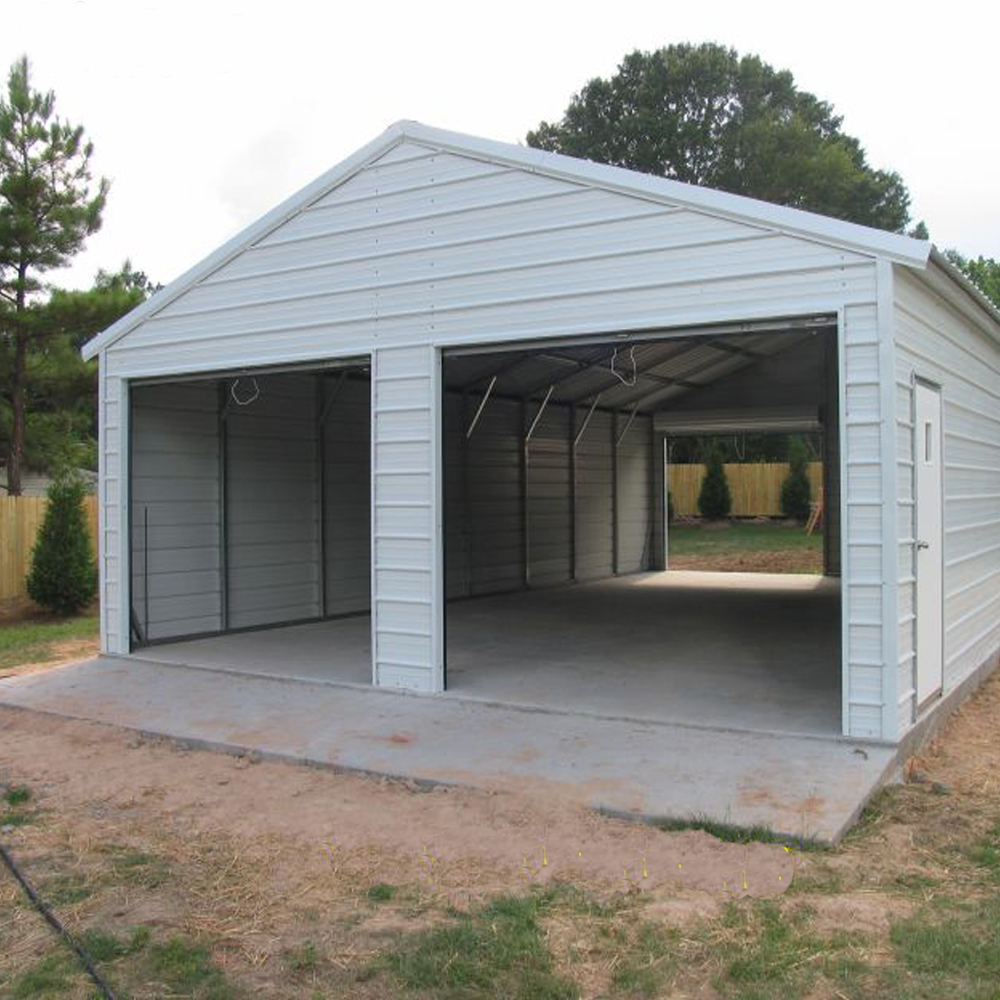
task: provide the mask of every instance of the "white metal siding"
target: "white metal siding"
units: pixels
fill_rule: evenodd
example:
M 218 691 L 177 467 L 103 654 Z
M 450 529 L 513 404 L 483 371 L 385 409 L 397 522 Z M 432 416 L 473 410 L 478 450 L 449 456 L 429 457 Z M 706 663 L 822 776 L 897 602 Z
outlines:
M 219 415 L 218 391 L 215 382 L 134 387 L 131 395 L 132 447 L 131 497 L 132 543 L 132 605 L 146 637 L 152 640 L 217 631 L 222 627 L 221 609 Z
M 432 348 L 378 348 L 372 354 L 372 453 L 373 505 L 372 532 L 374 583 L 372 618 L 374 683 L 428 692 L 442 689 L 443 663 L 440 640 L 438 587 L 441 575 L 439 479 L 441 463 L 438 437 L 440 416 L 440 358 Z
M 900 689 L 900 726 L 906 729 L 914 720 L 915 609 L 912 423 L 912 379 L 915 374 L 941 384 L 942 398 L 944 502 L 944 690 L 945 694 L 1000 650 L 1000 347 L 907 270 L 898 266 L 895 270 L 896 418 L 899 466 L 899 596 L 898 613 Z
M 883 616 L 883 508 L 885 479 L 882 468 L 880 381 L 880 345 L 877 307 L 874 301 L 869 305 L 855 305 L 844 310 L 843 342 L 841 346 L 843 381 L 842 452 L 843 456 L 842 503 L 845 514 L 844 532 L 845 564 L 842 575 L 847 676 L 844 694 L 847 733 L 856 737 L 879 738 L 883 736 L 884 679 Z
M 872 512 L 881 509 L 879 372 L 875 264 L 871 257 L 708 214 L 517 169 L 497 168 L 480 159 L 405 143 L 364 169 L 209 275 L 108 348 L 102 360 L 108 383 L 120 376 L 177 373 L 375 352 L 373 449 L 374 665 L 376 681 L 432 691 L 441 683 L 436 581 L 439 576 L 438 437 L 440 371 L 433 347 L 762 318 L 844 310 L 847 340 L 842 357 L 847 424 L 844 449 L 847 552 L 844 594 L 852 615 L 846 634 L 850 667 L 844 718 L 852 735 L 880 736 L 882 614 L 872 592 L 881 582 L 882 527 Z M 106 570 L 116 558 L 113 539 L 105 552 Z
M 255 365 L 364 351 L 377 339 L 380 345 L 479 341 L 801 313 L 847 301 L 871 301 L 872 270 L 870 258 L 751 226 L 521 170 L 495 168 L 474 158 L 430 151 L 411 143 L 409 160 L 398 149 L 390 159 L 370 165 L 190 289 L 107 349 L 111 373 L 145 375 L 235 365 Z
M 100 360 L 98 388 L 100 440 L 99 469 L 99 548 L 98 557 L 100 588 L 101 628 L 101 649 L 109 653 L 126 653 L 129 648 L 128 588 L 129 566 L 129 552 L 122 545 L 122 539 L 127 530 L 127 516 L 123 505 L 127 492 L 123 487 L 123 480 L 128 474 L 128 414 L 126 387 L 122 380 L 108 375 L 104 356 Z

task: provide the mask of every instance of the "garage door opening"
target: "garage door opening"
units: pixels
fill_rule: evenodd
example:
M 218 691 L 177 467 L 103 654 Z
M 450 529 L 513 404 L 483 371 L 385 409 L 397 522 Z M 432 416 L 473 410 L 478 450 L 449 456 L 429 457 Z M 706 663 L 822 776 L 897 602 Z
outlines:
M 310 371 L 262 372 L 132 386 L 130 434 L 131 611 L 132 649 L 151 647 L 144 655 L 163 661 L 306 678 L 370 683 L 370 367 L 364 359 L 355 363 Z
M 747 331 L 700 331 L 645 341 L 610 339 L 484 353 L 455 351 L 444 358 L 443 431 L 446 622 L 446 688 L 457 696 L 622 717 L 745 729 L 833 735 L 841 732 L 841 604 L 839 583 L 838 376 L 835 320 L 819 317 Z M 823 436 L 827 517 L 823 538 L 823 574 L 792 576 L 678 572 L 667 569 L 666 441 L 675 434 L 729 432 L 732 427 L 803 430 Z

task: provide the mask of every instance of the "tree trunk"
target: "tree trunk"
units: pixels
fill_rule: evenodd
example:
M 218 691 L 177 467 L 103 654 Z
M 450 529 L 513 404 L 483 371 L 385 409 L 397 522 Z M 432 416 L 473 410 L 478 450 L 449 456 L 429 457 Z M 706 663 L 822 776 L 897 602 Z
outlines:
M 20 496 L 22 492 L 22 460 L 24 449 L 25 425 L 25 397 L 26 337 L 23 331 L 18 329 L 15 334 L 15 346 L 11 393 L 13 421 L 12 426 L 12 433 L 7 466 L 7 495 L 12 496 Z
M 26 303 L 26 289 L 27 267 L 22 258 L 18 271 L 16 290 L 16 300 L 14 334 L 15 348 L 11 387 L 12 417 L 12 431 L 7 470 L 7 495 L 20 496 L 22 492 L 22 466 L 25 432 L 25 398 L 27 334 L 21 323 Z

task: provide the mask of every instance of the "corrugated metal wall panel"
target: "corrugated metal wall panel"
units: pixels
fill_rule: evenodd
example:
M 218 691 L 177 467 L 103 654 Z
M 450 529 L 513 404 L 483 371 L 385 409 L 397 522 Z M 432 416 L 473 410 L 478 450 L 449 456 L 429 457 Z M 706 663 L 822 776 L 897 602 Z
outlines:
M 323 379 L 323 403 L 326 413 L 323 425 L 323 442 L 325 450 L 324 518 L 326 572 L 324 614 L 336 615 L 367 611 L 370 607 L 371 553 L 371 486 L 370 469 L 371 401 L 370 382 L 364 378 L 328 376 Z
M 126 653 L 129 648 L 128 598 L 127 593 L 129 572 L 126 553 L 123 559 L 122 539 L 127 530 L 123 513 L 123 499 L 127 494 L 122 485 L 123 476 L 128 474 L 128 436 L 127 389 L 121 379 L 108 375 L 106 361 L 103 354 L 100 361 L 98 383 L 99 405 L 99 532 L 100 540 L 98 556 L 100 594 L 101 649 L 110 653 Z
M 135 387 L 132 391 L 132 457 L 131 480 L 132 529 L 132 603 L 145 635 L 152 640 L 220 630 L 221 620 L 218 395 L 214 382 Z
M 901 720 L 907 727 L 913 720 L 914 635 L 910 618 L 914 599 L 912 548 L 913 527 L 912 466 L 912 376 L 916 374 L 941 384 L 944 458 L 944 548 L 945 694 L 1000 650 L 1000 348 L 904 268 L 895 268 L 895 320 L 898 441 L 908 443 L 900 455 L 900 470 L 910 474 L 898 498 L 900 522 L 900 628 L 909 642 L 899 668 L 906 674 L 911 697 L 901 705 Z
M 843 579 L 844 635 L 846 643 L 847 679 L 845 690 L 845 714 L 850 736 L 879 739 L 883 734 L 883 647 L 882 568 L 883 554 L 881 414 L 880 396 L 863 391 L 866 387 L 879 385 L 879 336 L 877 311 L 875 304 L 853 306 L 844 310 L 843 342 L 841 346 L 844 409 L 842 450 L 846 474 L 843 500 L 846 510 L 845 534 L 847 567 Z M 877 588 L 878 600 L 871 599 Z
M 489 164 L 450 153 L 371 165 L 325 197 L 323 205 L 304 210 L 164 308 L 109 349 L 108 362 L 112 373 L 184 372 L 217 365 L 249 365 L 316 356 L 319 341 L 337 344 L 337 353 L 368 349 L 378 327 L 381 344 L 465 342 L 474 328 L 479 339 L 611 329 L 814 311 L 817 302 L 872 301 L 873 268 L 863 256 L 697 213 Z
M 440 360 L 432 349 L 417 347 L 377 349 L 372 354 L 372 469 L 375 512 L 372 541 L 374 568 L 373 617 L 373 652 L 374 682 L 379 685 L 429 692 L 440 690 L 443 682 L 443 655 L 440 646 L 440 602 L 437 597 L 441 573 L 439 491 Z M 394 500 L 392 483 L 401 477 L 410 481 L 413 500 Z M 418 617 L 397 614 L 399 605 L 421 609 Z M 417 431 L 406 431 L 405 425 L 414 426 Z
M 231 392 L 226 416 L 227 500 L 227 556 L 229 571 L 229 627 L 236 628 L 313 618 L 321 614 L 319 599 L 320 562 L 318 512 L 317 405 L 315 377 L 308 375 L 257 376 L 260 396 L 246 405 L 236 405 Z M 235 393 L 237 399 L 252 396 L 250 380 L 240 380 Z
M 618 573 L 631 573 L 650 568 L 652 523 L 652 419 L 647 416 L 636 416 L 630 423 L 627 414 L 618 414 L 615 429 L 617 444 L 617 496 L 616 507 L 618 544 L 617 569 Z
M 528 445 L 527 481 L 528 581 L 530 585 L 543 586 L 568 582 L 571 578 L 571 530 L 569 408 L 550 405 L 542 412 Z M 534 422 L 540 403 L 528 404 L 526 417 L 529 429 Z
M 577 580 L 596 579 L 609 576 L 614 572 L 614 527 L 613 446 L 614 415 L 605 411 L 595 411 L 580 438 L 576 451 L 576 538 L 575 545 Z M 587 414 L 586 408 L 578 408 L 576 414 L 576 433 L 579 434 Z

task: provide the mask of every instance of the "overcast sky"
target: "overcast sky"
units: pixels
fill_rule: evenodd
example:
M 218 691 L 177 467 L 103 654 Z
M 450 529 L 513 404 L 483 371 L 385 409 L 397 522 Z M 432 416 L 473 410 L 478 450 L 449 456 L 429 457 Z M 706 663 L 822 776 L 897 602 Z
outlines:
M 513 143 L 541 121 L 558 118 L 572 95 L 590 78 L 612 74 L 625 52 L 679 42 L 718 41 L 792 71 L 798 85 L 835 105 L 847 131 L 860 139 L 873 165 L 897 170 L 910 188 L 913 218 L 925 220 L 937 245 L 1000 258 L 1000 130 L 997 126 L 996 3 L 864 3 L 676 2 L 530 2 L 336 2 L 189 0 L 33 0 L 5 4 L 0 63 L 4 71 L 23 52 L 32 59 L 36 87 L 56 90 L 58 113 L 85 127 L 95 146 L 94 168 L 113 182 L 103 227 L 70 269 L 51 278 L 65 287 L 87 287 L 98 267 L 116 269 L 125 257 L 164 284 L 292 192 L 403 117 Z

